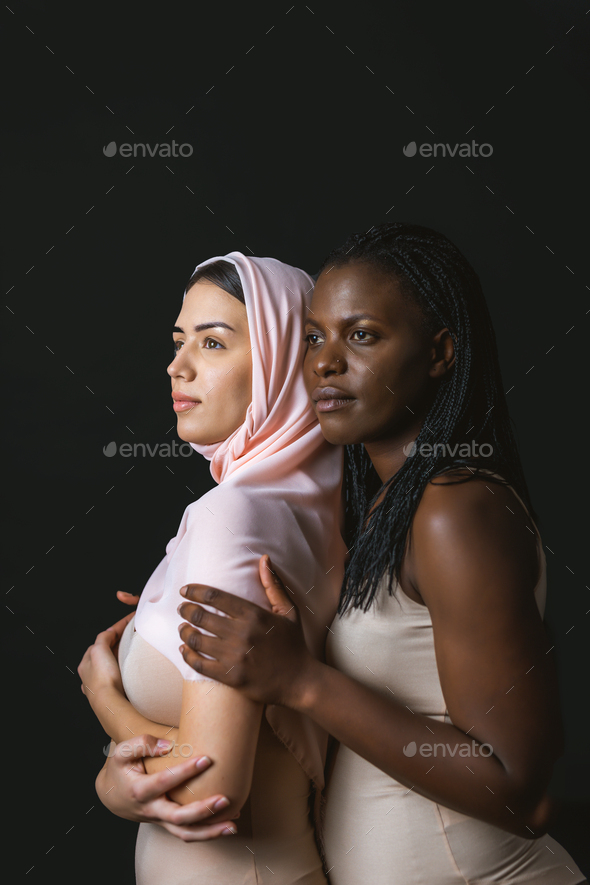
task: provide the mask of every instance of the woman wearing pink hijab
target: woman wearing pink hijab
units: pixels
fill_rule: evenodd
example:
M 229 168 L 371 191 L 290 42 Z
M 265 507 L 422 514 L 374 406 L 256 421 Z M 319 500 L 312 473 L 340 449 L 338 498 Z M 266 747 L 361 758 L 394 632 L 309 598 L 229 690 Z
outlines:
M 136 849 L 136 872 L 138 885 L 189 883 L 326 883 L 312 825 L 311 800 L 322 791 L 328 734 L 304 715 L 283 707 L 259 704 L 188 666 L 179 651 L 180 588 L 196 581 L 233 591 L 238 586 L 246 599 L 271 609 L 259 579 L 259 556 L 267 551 L 280 570 L 303 617 L 306 641 L 312 654 L 322 660 L 325 636 L 337 610 L 346 549 L 339 530 L 343 451 L 325 441 L 308 399 L 300 371 L 305 345 L 303 330 L 314 281 L 304 272 L 269 258 L 250 258 L 236 252 L 200 263 L 189 281 L 174 333 L 174 359 L 168 368 L 180 436 L 211 461 L 211 472 L 218 485 L 185 509 L 178 531 L 144 589 L 135 615 L 129 618 L 119 645 L 120 678 L 112 649 L 115 634 L 89 648 L 79 667 L 83 690 L 108 734 L 117 742 L 145 732 L 175 743 L 171 754 L 144 758 L 147 773 L 182 767 L 186 780 L 168 793 L 181 806 L 221 793 L 228 798 L 207 822 L 228 821 L 240 815 L 240 831 L 231 839 L 185 842 L 155 823 L 140 823 Z M 203 774 L 195 763 L 206 752 L 214 763 Z

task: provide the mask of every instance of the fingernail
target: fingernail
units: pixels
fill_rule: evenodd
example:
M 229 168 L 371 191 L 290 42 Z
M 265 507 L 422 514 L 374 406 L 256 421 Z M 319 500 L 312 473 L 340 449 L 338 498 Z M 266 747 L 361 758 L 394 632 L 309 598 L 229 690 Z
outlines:
M 233 835 L 237 832 L 235 829 L 231 828 L 225 828 L 222 833 L 223 836 Z
M 182 654 L 184 650 L 185 647 L 184 644 L 180 646 L 179 645 L 179 650 L 181 653 Z
M 159 739 L 157 742 L 157 747 L 160 748 L 168 748 L 172 746 L 172 742 L 164 739 Z
M 187 588 L 186 587 L 182 587 L 179 592 L 180 592 L 181 595 L 186 597 L 186 592 Z
M 211 764 L 211 759 L 206 756 L 202 756 L 197 760 L 195 764 L 197 769 L 201 770 L 205 768 Z
M 220 810 L 229 806 L 230 802 L 226 797 L 224 797 L 216 801 L 213 807 L 216 811 Z
M 177 608 L 177 613 L 180 614 L 181 614 L 180 610 L 183 604 L 182 602 Z

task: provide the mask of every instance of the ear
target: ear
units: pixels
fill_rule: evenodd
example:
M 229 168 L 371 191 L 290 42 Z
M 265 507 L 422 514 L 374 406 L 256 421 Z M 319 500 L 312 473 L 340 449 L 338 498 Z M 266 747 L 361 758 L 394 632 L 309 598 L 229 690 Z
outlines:
M 455 352 L 454 343 L 449 329 L 445 327 L 438 332 L 433 338 L 432 343 L 432 361 L 429 373 L 430 377 L 435 378 L 441 378 L 450 372 L 454 366 L 455 360 Z

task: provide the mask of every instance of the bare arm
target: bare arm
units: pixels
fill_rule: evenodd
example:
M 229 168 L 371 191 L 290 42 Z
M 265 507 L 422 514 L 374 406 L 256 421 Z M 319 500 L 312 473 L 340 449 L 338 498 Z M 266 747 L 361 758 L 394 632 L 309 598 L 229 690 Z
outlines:
M 102 686 L 89 696 L 90 704 L 106 733 L 117 743 L 130 739 L 141 734 L 147 733 L 168 741 L 177 741 L 179 728 L 156 723 L 138 713 L 126 696 L 113 683 Z M 148 764 L 153 760 L 145 759 Z
M 168 793 L 188 781 L 192 782 L 211 765 L 211 760 L 197 753 L 187 760 L 178 753 L 174 743 L 178 735 L 178 729 L 150 721 L 137 712 L 124 693 L 118 661 L 119 642 L 127 625 L 134 615 L 133 611 L 98 636 L 95 643 L 86 652 L 78 668 L 82 683 L 81 688 L 106 732 L 118 744 L 96 777 L 96 791 L 102 803 L 113 813 L 126 819 L 156 823 L 184 841 L 202 841 L 235 832 L 235 825 L 230 826 L 229 819 L 239 817 L 239 811 L 228 814 L 229 800 L 221 794 L 209 795 L 198 801 L 180 804 L 169 798 Z M 157 765 L 158 757 L 169 752 L 171 743 L 177 762 L 174 767 Z M 120 591 L 117 596 L 130 604 L 136 604 L 139 598 Z M 158 745 L 162 740 L 168 745 L 164 750 Z
M 183 686 L 182 713 L 177 738 L 177 757 L 166 756 L 150 759 L 150 771 L 158 771 L 168 766 L 172 768 L 187 759 L 205 752 L 213 759 L 214 765 L 202 774 L 169 791 L 169 795 L 182 805 L 204 798 L 214 793 L 221 793 L 230 800 L 230 805 L 223 813 L 225 817 L 231 817 L 240 810 L 250 792 L 257 743 L 261 720 L 263 705 L 250 700 L 241 693 L 220 683 L 185 680 Z

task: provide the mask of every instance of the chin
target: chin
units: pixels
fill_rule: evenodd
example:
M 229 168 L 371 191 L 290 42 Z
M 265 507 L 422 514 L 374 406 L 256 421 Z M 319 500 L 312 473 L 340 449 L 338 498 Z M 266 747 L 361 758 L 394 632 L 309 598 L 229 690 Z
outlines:
M 322 422 L 321 420 L 319 421 L 322 434 L 326 440 L 326 441 L 334 445 L 346 445 L 351 443 L 352 432 L 345 427 L 341 426 L 337 426 L 336 422 L 326 421 Z

